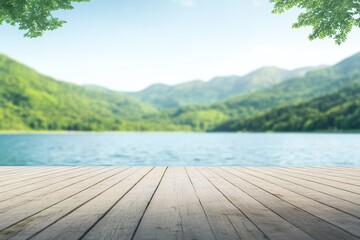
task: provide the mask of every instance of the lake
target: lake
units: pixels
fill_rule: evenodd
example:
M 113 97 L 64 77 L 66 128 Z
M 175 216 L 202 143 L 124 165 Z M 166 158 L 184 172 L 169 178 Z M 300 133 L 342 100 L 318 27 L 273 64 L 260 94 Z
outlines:
M 360 134 L 293 134 L 229 133 L 73 133 L 63 134 L 0 134 L 0 165 L 5 166 L 14 165 L 18 166 L 89 165 L 95 166 L 104 165 L 152 165 L 186 166 L 208 165 L 214 166 L 225 165 L 252 166 L 330 166 L 341 165 L 345 166 L 360 165 Z

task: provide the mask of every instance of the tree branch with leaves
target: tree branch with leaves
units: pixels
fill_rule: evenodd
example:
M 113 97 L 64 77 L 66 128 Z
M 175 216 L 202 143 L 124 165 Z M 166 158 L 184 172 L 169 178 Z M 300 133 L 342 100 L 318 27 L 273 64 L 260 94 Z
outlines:
M 273 13 L 282 13 L 292 8 L 296 7 L 305 11 L 298 16 L 297 22 L 293 24 L 293 28 L 308 27 L 312 27 L 312 31 L 309 37 L 310 40 L 321 39 L 328 37 L 334 39 L 336 43 L 340 45 L 341 43 L 345 42 L 347 36 L 353 27 L 360 27 L 360 0 L 270 0 L 270 2 L 274 3 L 274 8 Z
M 69 10 L 73 9 L 72 2 L 86 2 L 90 0 L 0 0 L 0 24 L 7 23 L 11 25 L 16 26 L 21 30 L 26 30 L 25 37 L 35 38 L 43 35 L 47 31 L 56 29 L 62 26 L 67 21 L 65 21 L 53 16 L 53 12 L 57 10 Z
M 345 42 L 347 36 L 353 27 L 360 27 L 360 0 L 270 0 L 274 5 L 273 13 L 282 13 L 292 8 L 299 8 L 304 11 L 298 17 L 297 22 L 293 24 L 293 28 L 308 27 L 312 27 L 312 31 L 309 37 L 310 41 L 317 38 L 322 39 L 328 37 L 334 39 L 337 44 Z M 57 10 L 68 10 L 73 9 L 72 2 L 86 2 L 90 0 L 0 0 L 0 24 L 7 23 L 19 27 L 19 29 L 27 31 L 24 36 L 32 38 L 42 36 L 46 31 L 58 29 L 66 22 L 53 16 L 53 12 Z

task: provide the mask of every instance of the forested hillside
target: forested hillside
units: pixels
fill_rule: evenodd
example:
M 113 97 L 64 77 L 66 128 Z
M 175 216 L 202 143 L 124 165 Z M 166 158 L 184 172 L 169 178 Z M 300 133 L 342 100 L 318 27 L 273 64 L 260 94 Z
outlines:
M 176 111 L 175 119 L 183 118 L 183 116 L 187 116 L 187 121 L 192 123 L 193 126 L 205 125 L 207 126 L 214 121 L 211 117 L 206 119 L 196 120 L 197 111 L 201 111 L 205 115 L 211 116 L 215 111 L 217 115 L 222 114 L 226 120 L 231 122 L 248 119 L 265 112 L 271 109 L 301 103 L 336 91 L 342 88 L 349 86 L 360 81 L 360 53 L 359 53 L 331 67 L 324 68 L 309 72 L 305 76 L 291 79 L 287 81 L 266 89 L 238 96 L 227 101 L 218 103 L 208 106 L 186 107 Z M 224 125 L 220 123 L 219 125 Z
M 9 58 L 4 55 L 0 55 L 0 129 L 11 130 L 24 130 L 28 129 L 41 130 L 112 130 L 127 129 L 127 125 L 132 124 L 127 121 L 140 119 L 142 115 L 154 111 L 153 108 L 134 99 L 120 94 L 116 92 L 109 92 L 105 93 L 100 91 L 85 88 L 72 84 L 58 81 L 40 74 L 33 70 Z
M 256 117 L 245 120 L 233 120 L 225 123 L 217 127 L 214 131 L 315 131 L 360 130 L 360 80 L 359 83 L 343 89 L 339 90 L 332 94 L 328 94 L 324 96 L 299 104 L 275 109 Z
M 299 77 L 304 75 L 309 71 L 315 69 L 311 67 L 298 69 L 291 71 L 274 67 L 263 67 L 244 76 L 236 76 L 216 77 L 207 82 L 199 80 L 192 81 L 172 86 L 163 84 L 155 84 L 139 92 L 127 93 L 128 95 L 133 96 L 144 102 L 148 103 L 160 109 L 174 108 L 192 105 L 202 105 L 211 104 L 221 100 L 229 99 L 230 97 L 245 93 L 254 92 L 254 91 L 267 88 L 295 77 Z
M 274 68 L 266 68 L 250 74 L 238 81 L 237 77 L 225 79 L 214 79 L 209 82 L 192 82 L 179 85 L 182 92 L 190 95 L 183 98 L 192 101 L 190 97 L 197 98 L 204 86 L 212 85 L 213 90 L 218 89 L 218 94 L 243 89 L 244 92 L 228 100 L 208 105 L 194 105 L 184 104 L 186 106 L 159 110 L 159 104 L 168 103 L 164 108 L 183 104 L 179 102 L 174 103 L 169 100 L 162 100 L 158 103 L 148 104 L 126 95 L 97 86 L 81 86 L 55 80 L 39 73 L 3 55 L 0 55 L 0 130 L 69 130 L 100 131 L 262 131 L 299 131 L 332 130 L 336 129 L 347 130 L 358 129 L 360 80 L 360 53 L 330 67 L 317 68 L 312 71 L 301 69 L 291 73 Z M 167 86 L 158 85 L 150 88 L 157 88 L 158 96 L 171 97 L 165 94 Z M 286 79 L 292 74 L 297 77 Z M 198 98 L 204 97 L 208 91 Z M 242 85 L 235 88 L 235 84 Z M 193 87 L 199 84 L 199 88 Z M 227 80 L 229 85 L 224 84 Z

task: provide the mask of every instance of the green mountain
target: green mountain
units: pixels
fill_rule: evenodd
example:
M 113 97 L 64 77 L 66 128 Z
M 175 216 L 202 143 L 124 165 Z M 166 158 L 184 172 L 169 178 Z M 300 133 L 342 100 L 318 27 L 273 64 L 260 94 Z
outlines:
M 146 103 L 139 101 L 133 94 L 127 95 L 101 87 L 92 85 L 81 86 L 55 80 L 39 73 L 3 55 L 0 55 L 0 130 L 72 130 L 101 131 L 105 130 L 158 131 L 236 131 L 240 130 L 259 131 L 263 130 L 284 131 L 302 131 L 336 129 L 359 129 L 358 121 L 360 74 L 360 53 L 330 67 L 315 68 L 310 72 L 308 68 L 289 71 L 274 68 L 264 68 L 242 77 L 233 77 L 215 78 L 208 82 L 194 81 L 174 86 L 154 85 L 143 91 L 153 92 L 154 98 Z M 232 98 L 208 105 L 201 105 L 206 103 L 204 95 L 212 101 L 233 96 Z M 148 104 L 150 102 L 156 106 L 164 109 L 160 111 Z M 190 104 L 195 101 L 198 105 Z
M 204 105 L 214 103 L 218 101 L 227 99 L 234 96 L 244 93 L 253 92 L 262 89 L 264 89 L 292 78 L 303 76 L 308 71 L 312 70 L 314 68 L 303 68 L 290 71 L 273 67 L 263 67 L 242 77 L 238 76 L 216 77 L 207 82 L 199 80 L 192 81 L 172 86 L 163 84 L 155 84 L 140 92 L 128 93 L 127 94 L 135 97 L 142 101 L 152 105 L 160 109 L 165 109 L 174 108 L 191 105 Z
M 333 66 L 319 69 L 307 73 L 303 76 L 290 79 L 284 82 L 265 89 L 254 92 L 243 94 L 226 101 L 207 106 L 193 106 L 180 108 L 175 111 L 168 111 L 169 118 L 177 123 L 190 125 L 194 128 L 200 130 L 209 130 L 213 126 L 217 124 L 219 125 L 213 129 L 222 129 L 221 126 L 238 121 L 242 121 L 256 116 L 272 109 L 301 103 L 336 91 L 342 88 L 350 86 L 353 84 L 360 82 L 360 53 L 359 53 Z M 199 112 L 201 112 L 204 118 L 198 118 Z M 218 118 L 218 121 L 213 120 Z M 201 126 L 205 126 L 203 129 Z
M 114 130 L 125 129 L 129 126 L 136 129 L 133 125 L 135 120 L 140 119 L 142 115 L 153 112 L 153 108 L 133 98 L 111 91 L 103 91 L 83 87 L 73 84 L 58 81 L 43 75 L 3 55 L 0 56 L 0 129 L 7 130 L 24 130 L 28 129 L 43 130 Z
M 359 83 L 339 90 L 334 93 L 325 95 L 303 103 L 275 109 L 256 117 L 245 120 L 230 121 L 217 127 L 215 130 L 220 131 L 299 131 L 352 130 L 360 130 L 360 80 Z
M 360 52 L 344 60 L 333 66 L 324 68 L 306 73 L 305 76 L 291 79 L 287 81 L 267 89 L 233 98 L 223 103 L 215 105 L 214 107 L 229 109 L 233 115 L 247 117 L 256 114 L 260 111 L 268 110 L 275 107 L 279 107 L 302 102 L 330 93 L 357 82 L 360 81 Z

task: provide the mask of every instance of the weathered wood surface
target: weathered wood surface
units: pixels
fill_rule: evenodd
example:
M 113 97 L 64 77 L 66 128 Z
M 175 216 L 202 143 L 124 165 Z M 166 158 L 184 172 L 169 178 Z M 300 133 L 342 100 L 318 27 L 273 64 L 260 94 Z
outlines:
M 0 167 L 0 239 L 62 239 L 66 240 L 79 239 L 260 239 L 273 239 L 286 240 L 296 239 L 323 240 L 360 239 L 360 167 Z

